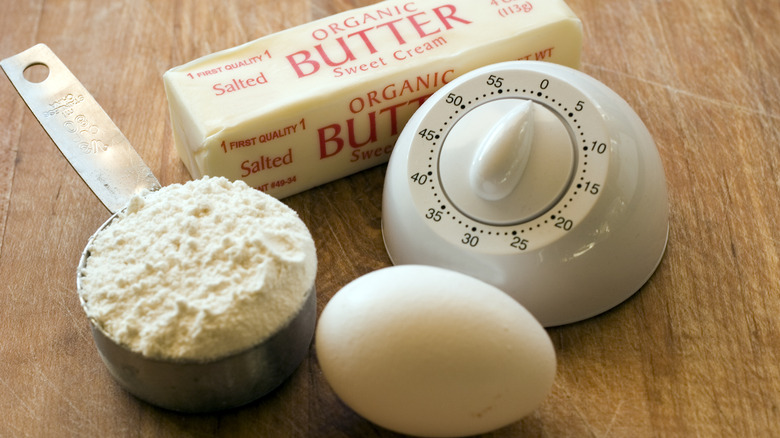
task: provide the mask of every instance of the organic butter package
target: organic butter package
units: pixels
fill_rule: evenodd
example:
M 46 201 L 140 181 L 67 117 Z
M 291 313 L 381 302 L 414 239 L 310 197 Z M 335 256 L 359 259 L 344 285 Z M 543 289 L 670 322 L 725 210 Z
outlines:
M 582 38 L 581 23 L 562 0 L 388 0 L 311 22 L 197 59 L 166 72 L 163 77 L 169 104 L 176 149 L 194 179 L 206 175 L 240 180 L 279 199 L 387 161 L 404 124 L 431 94 L 460 75 L 484 65 L 511 60 L 540 60 L 578 68 Z

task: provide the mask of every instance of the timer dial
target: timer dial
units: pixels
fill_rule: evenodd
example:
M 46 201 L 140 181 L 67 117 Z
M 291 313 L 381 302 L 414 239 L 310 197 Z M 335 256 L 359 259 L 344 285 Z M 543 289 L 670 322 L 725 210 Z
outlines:
M 659 156 L 648 130 L 627 103 L 603 84 L 577 70 L 543 62 L 517 61 L 487 66 L 459 77 L 432 95 L 405 126 L 388 164 L 383 203 L 383 232 L 387 249 L 394 264 L 428 264 L 457 270 L 491 283 L 513 296 L 547 326 L 576 322 L 607 310 L 635 293 L 655 270 L 664 252 L 668 229 L 666 184 Z

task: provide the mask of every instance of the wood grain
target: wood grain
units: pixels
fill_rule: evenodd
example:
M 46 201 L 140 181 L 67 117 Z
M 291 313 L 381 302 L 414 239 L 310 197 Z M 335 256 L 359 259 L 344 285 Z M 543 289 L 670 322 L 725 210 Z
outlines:
M 616 90 L 636 109 L 656 139 L 668 178 L 671 214 L 669 247 L 658 271 L 638 294 L 612 311 L 580 323 L 548 330 L 558 353 L 558 373 L 552 394 L 536 412 L 517 423 L 486 436 L 649 437 L 664 436 L 780 436 L 780 58 L 780 3 L 773 0 L 699 0 L 693 3 L 652 0 L 568 0 L 585 25 L 583 69 Z M 75 267 L 86 240 L 109 215 L 56 150 L 7 81 L 0 80 L 0 389 L 0 436 L 194 436 L 387 437 L 396 436 L 361 419 L 337 399 L 321 376 L 314 349 L 289 381 L 266 398 L 240 409 L 216 415 L 184 416 L 156 409 L 134 399 L 116 386 L 97 355 L 75 292 Z M 94 95 L 165 185 L 190 179 L 175 152 L 160 75 L 169 68 L 191 59 L 349 8 L 371 4 L 372 0 L 268 0 L 148 1 L 35 1 L 7 3 L 0 17 L 0 58 L 13 55 L 39 42 L 47 43 Z M 380 221 L 384 166 L 285 199 L 308 224 L 319 248 L 318 311 L 341 286 L 360 275 L 390 264 L 382 243 Z

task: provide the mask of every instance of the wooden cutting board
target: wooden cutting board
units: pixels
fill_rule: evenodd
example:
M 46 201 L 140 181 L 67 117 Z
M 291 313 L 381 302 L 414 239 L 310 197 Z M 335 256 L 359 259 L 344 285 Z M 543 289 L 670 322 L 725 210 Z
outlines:
M 780 104 L 780 2 L 768 0 L 700 0 L 693 2 L 634 0 L 568 0 L 584 24 L 585 38 L 582 69 L 616 90 L 638 111 L 656 140 L 667 173 L 672 225 L 667 252 L 657 272 L 640 292 L 621 306 L 588 321 L 548 330 L 558 353 L 558 372 L 552 394 L 534 414 L 489 436 L 647 437 L 652 436 L 780 436 Z M 361 419 L 335 397 L 320 373 L 314 349 L 289 381 L 266 398 L 243 408 L 215 415 L 187 416 L 159 410 L 135 399 L 115 385 L 97 354 L 75 292 L 75 268 L 86 240 L 109 215 L 56 150 L 7 81 L 0 80 L 0 394 L 0 436 L 205 436 L 334 437 L 395 436 Z M 48 44 L 88 88 L 129 139 L 164 185 L 190 179 L 174 150 L 161 76 L 167 69 L 206 54 L 350 8 L 375 3 L 370 0 L 256 0 L 160 1 L 37 1 L 5 3 L 0 18 L 0 59 L 42 42 Z M 382 243 L 380 216 L 384 165 L 286 199 L 309 226 L 319 248 L 318 312 L 341 286 L 361 275 L 390 264 Z

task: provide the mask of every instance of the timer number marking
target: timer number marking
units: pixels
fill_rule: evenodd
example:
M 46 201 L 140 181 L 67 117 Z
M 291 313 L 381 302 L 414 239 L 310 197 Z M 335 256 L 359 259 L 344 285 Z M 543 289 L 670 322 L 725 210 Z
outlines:
M 423 129 L 417 134 L 422 138 L 428 141 L 432 141 L 439 138 L 439 137 L 434 130 L 427 129 Z
M 428 180 L 428 175 L 432 173 L 428 171 L 428 174 L 422 174 L 418 172 L 419 173 L 416 173 L 411 176 L 411 180 L 415 182 L 420 185 L 425 185 Z
M 462 243 L 471 247 L 476 247 L 479 243 L 479 237 L 470 233 L 465 233 L 462 238 L 461 243 Z
M 574 224 L 572 220 L 564 218 L 565 217 L 557 217 L 555 224 L 555 227 L 558 228 L 568 231 L 572 229 Z
M 465 109 L 465 105 L 463 105 L 463 100 L 462 96 L 453 94 L 454 93 L 449 93 L 445 100 L 446 102 L 462 109 Z
M 519 250 L 524 251 L 528 248 L 529 243 L 528 239 L 524 239 L 517 236 L 514 236 L 510 245 L 510 246 Z
M 493 86 L 496 88 L 501 88 L 503 83 L 504 78 L 495 76 L 496 75 L 490 75 L 487 80 L 486 83 L 488 85 Z

